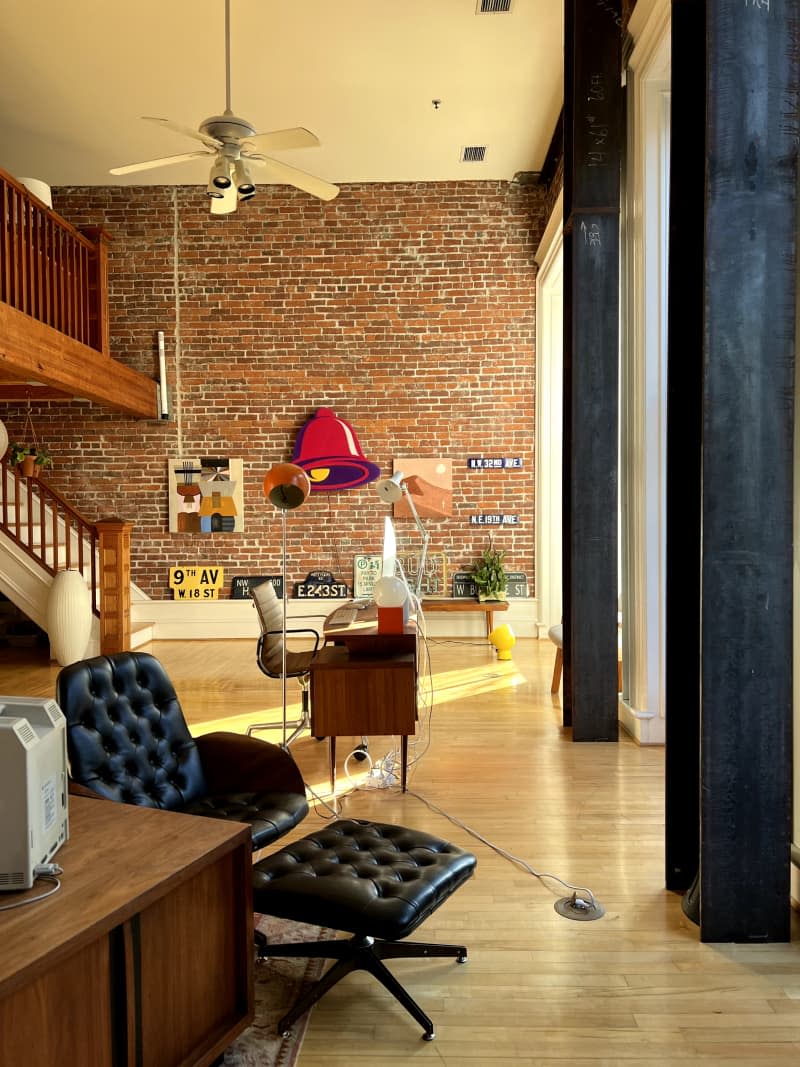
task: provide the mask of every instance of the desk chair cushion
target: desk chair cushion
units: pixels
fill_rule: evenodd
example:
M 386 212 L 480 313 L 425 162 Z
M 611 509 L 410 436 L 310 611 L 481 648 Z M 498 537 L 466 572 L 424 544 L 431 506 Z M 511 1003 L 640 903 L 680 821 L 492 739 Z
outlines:
M 283 614 L 282 605 L 271 582 L 265 580 L 250 591 L 256 607 L 262 632 L 258 644 L 257 653 L 259 666 L 270 677 L 281 677 L 283 669 Z M 314 637 L 314 649 L 300 651 L 286 650 L 286 672 L 288 677 L 298 677 L 308 672 L 319 641 L 319 636 L 316 631 L 308 629 L 287 629 L 287 633 L 304 634 Z
M 398 826 L 344 819 L 313 832 L 254 865 L 254 911 L 261 913 L 306 922 L 358 935 L 395 941 L 406 937 L 471 876 L 476 866 L 475 856 L 450 843 L 423 832 Z
M 269 743 L 236 735 L 214 734 L 195 740 L 190 734 L 171 681 L 159 661 L 149 654 L 128 652 L 76 662 L 60 670 L 56 685 L 56 699 L 67 720 L 67 745 L 72 779 L 100 796 L 113 801 L 250 823 L 254 848 L 262 848 L 296 825 L 308 812 L 302 776 L 290 756 Z

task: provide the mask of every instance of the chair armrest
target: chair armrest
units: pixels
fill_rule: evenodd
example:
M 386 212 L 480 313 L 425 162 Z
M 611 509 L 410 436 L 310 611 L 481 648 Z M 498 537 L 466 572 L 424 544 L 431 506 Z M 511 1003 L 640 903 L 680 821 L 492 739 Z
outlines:
M 237 792 L 259 792 L 294 793 L 305 796 L 305 785 L 301 774 L 292 756 L 279 747 L 261 739 L 228 732 L 218 732 L 194 737 L 209 792 L 216 795 Z
M 312 628 L 287 628 L 286 633 L 287 637 L 299 635 L 312 635 L 314 640 L 314 652 L 316 652 L 319 645 L 320 635 L 318 631 Z M 270 630 L 262 633 L 262 637 L 273 635 L 283 638 L 283 630 Z

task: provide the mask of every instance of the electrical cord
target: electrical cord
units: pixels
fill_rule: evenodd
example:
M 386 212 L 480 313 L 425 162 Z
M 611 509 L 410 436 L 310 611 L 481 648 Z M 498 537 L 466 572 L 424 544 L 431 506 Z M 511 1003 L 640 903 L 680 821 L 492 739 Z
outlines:
M 551 880 L 576 893 L 582 893 L 589 897 L 589 908 L 596 908 L 596 899 L 593 893 L 589 888 L 574 885 L 551 873 L 538 871 L 529 863 L 490 841 L 480 833 L 423 796 L 411 790 L 407 790 L 408 795 L 412 796 L 424 803 L 429 809 L 441 815 L 504 858 L 520 867 L 528 873 L 542 881 Z
M 9 903 L 0 906 L 0 911 L 9 910 L 38 902 L 56 893 L 61 888 L 61 883 L 57 875 L 63 874 L 63 869 L 57 864 L 47 864 L 34 867 L 34 878 L 54 883 L 52 888 L 35 896 Z

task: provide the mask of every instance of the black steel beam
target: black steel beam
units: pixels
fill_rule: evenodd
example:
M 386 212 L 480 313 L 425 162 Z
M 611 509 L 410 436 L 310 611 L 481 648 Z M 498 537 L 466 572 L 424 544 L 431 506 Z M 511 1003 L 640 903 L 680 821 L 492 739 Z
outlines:
M 703 941 L 785 941 L 790 937 L 789 875 L 791 824 L 793 394 L 796 290 L 798 87 L 798 1 L 745 0 L 734 9 L 726 0 L 707 0 L 707 113 L 703 389 L 701 607 L 701 726 L 700 928 Z
M 599 4 L 568 0 L 565 5 L 564 214 L 564 339 L 564 431 L 563 554 L 564 648 L 563 703 L 565 725 L 571 725 L 574 741 L 616 741 L 618 734 L 617 691 L 617 527 L 620 172 L 623 146 L 621 66 L 621 21 L 619 0 L 605 0 Z

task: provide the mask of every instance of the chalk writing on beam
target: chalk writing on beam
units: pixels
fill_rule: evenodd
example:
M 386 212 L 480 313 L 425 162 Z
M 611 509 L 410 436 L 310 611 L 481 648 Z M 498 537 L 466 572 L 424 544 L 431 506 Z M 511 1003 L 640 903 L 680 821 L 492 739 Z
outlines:
M 602 246 L 599 224 L 594 223 L 587 227 L 586 223 L 581 221 L 581 230 L 585 244 L 589 246 L 598 248 Z

